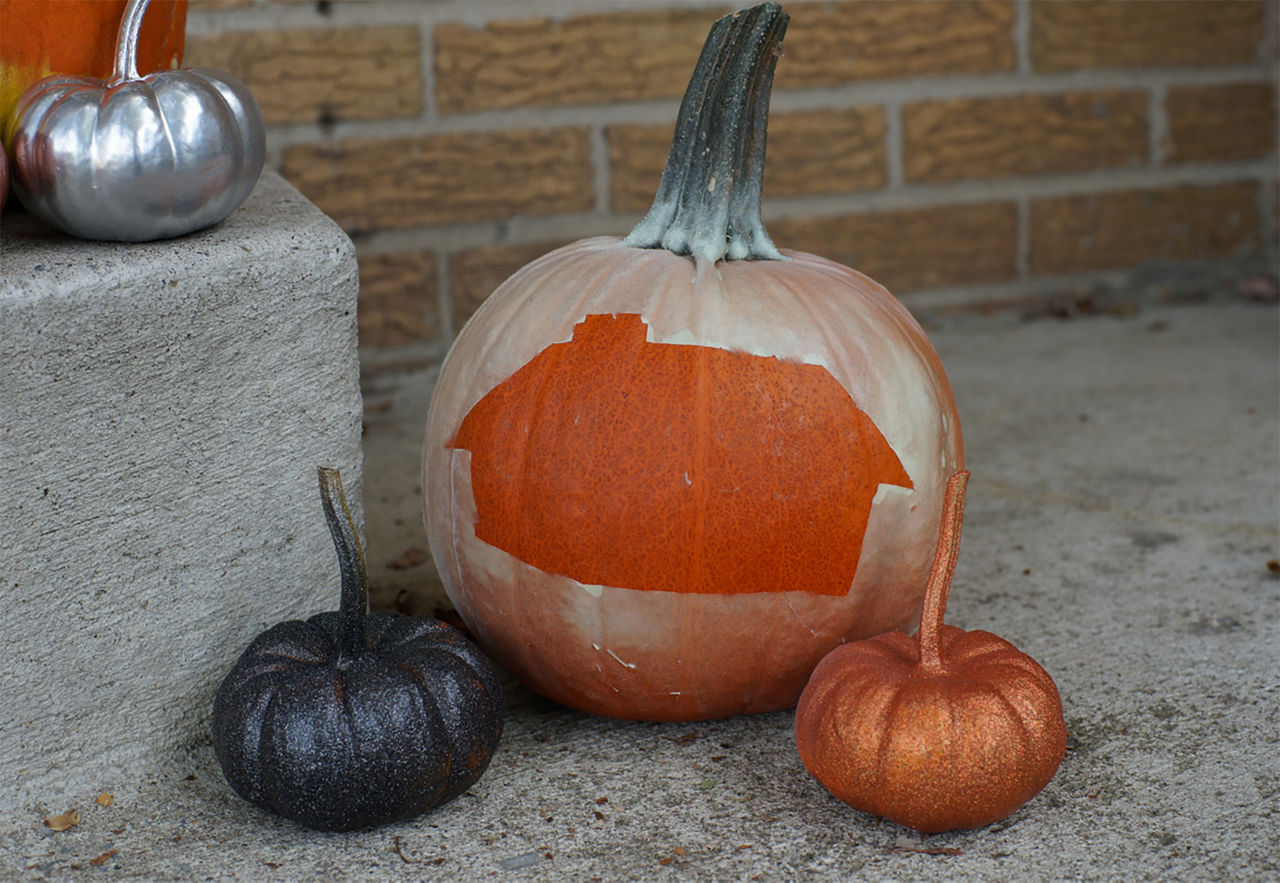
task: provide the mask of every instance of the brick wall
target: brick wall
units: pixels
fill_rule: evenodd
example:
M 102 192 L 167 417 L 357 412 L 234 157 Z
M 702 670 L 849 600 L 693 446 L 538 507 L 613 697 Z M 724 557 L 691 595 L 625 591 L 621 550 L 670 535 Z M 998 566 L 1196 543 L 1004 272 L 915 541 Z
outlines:
M 916 307 L 986 307 L 1143 277 L 1174 287 L 1179 279 L 1275 271 L 1277 230 L 1277 3 L 1266 0 L 1147 2 L 980 1 L 898 2 L 784 3 L 792 19 L 774 87 L 764 214 L 778 245 L 819 253 L 869 273 Z M 588 235 L 625 233 L 649 205 L 667 152 L 676 106 L 710 22 L 731 5 L 685 0 L 503 0 L 499 2 L 289 2 L 285 0 L 191 0 L 187 63 L 219 66 L 242 76 L 258 97 L 270 127 L 268 161 L 344 227 L 357 243 L 362 279 L 360 329 L 367 365 L 438 360 L 461 324 L 508 273 L 552 247 Z

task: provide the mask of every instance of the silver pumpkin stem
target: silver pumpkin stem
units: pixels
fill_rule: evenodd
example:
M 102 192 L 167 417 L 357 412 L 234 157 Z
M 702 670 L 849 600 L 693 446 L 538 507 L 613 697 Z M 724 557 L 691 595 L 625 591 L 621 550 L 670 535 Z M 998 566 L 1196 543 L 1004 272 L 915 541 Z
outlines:
M 140 31 L 150 0 L 128 0 L 117 34 L 115 64 L 111 85 L 117 85 L 126 81 L 140 79 L 137 64 L 137 47 Z

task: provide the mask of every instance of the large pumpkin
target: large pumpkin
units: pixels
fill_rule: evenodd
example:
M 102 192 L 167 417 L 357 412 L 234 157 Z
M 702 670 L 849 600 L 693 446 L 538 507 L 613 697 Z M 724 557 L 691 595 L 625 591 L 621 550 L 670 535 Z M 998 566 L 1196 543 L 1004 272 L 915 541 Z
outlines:
M 0 119 L 0 123 L 7 121 L 23 91 L 31 84 L 52 74 L 69 74 L 104 79 L 113 71 L 117 32 L 127 0 L 0 0 Z M 138 38 L 138 67 L 141 74 L 179 66 L 183 54 L 188 0 L 153 0 Z
M 947 477 L 963 464 L 959 422 L 943 368 L 916 321 L 883 287 L 853 270 L 811 254 L 775 250 L 758 218 L 768 87 L 786 16 L 767 4 L 717 22 L 695 72 L 654 209 L 627 239 L 589 238 L 550 253 L 517 272 L 491 295 L 458 337 L 443 366 L 430 409 L 424 449 L 425 516 L 431 549 L 450 597 L 482 646 L 536 691 L 575 708 L 626 718 L 684 720 L 777 709 L 793 705 L 817 662 L 838 643 L 912 625 L 918 617 Z

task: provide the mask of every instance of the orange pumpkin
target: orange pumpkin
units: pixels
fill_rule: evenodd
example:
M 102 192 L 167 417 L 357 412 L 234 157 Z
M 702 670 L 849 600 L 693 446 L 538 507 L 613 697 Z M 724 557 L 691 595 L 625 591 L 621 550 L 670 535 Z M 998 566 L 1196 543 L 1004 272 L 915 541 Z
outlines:
M 1006 817 L 1040 791 L 1053 777 L 1065 752 L 1066 732 L 1061 701 L 1053 680 L 1034 660 L 1003 639 L 986 631 L 966 631 L 942 624 L 958 551 L 967 471 L 950 481 L 942 527 L 918 637 L 894 632 L 839 647 L 820 662 L 803 693 L 796 711 L 795 739 L 802 762 L 824 787 L 849 805 L 927 833 L 982 826 Z
M 104 80 L 112 73 L 118 29 L 127 0 L 0 0 L 0 122 L 7 122 L 22 92 L 32 83 L 54 73 L 80 75 Z M 140 74 L 179 66 L 183 54 L 188 0 L 152 0 L 138 40 L 138 65 Z
M 481 645 L 533 689 L 575 708 L 624 718 L 688 720 L 791 707 L 821 656 L 843 641 L 914 624 L 923 592 L 946 477 L 963 463 L 958 416 L 942 367 L 917 322 L 885 289 L 859 273 L 814 255 L 774 249 L 759 219 L 759 200 L 769 86 L 786 18 L 773 3 L 717 21 L 695 71 L 654 209 L 627 239 L 590 238 L 554 251 L 518 271 L 490 296 L 459 335 L 442 368 L 431 405 L 424 447 L 425 518 L 432 551 L 450 597 Z

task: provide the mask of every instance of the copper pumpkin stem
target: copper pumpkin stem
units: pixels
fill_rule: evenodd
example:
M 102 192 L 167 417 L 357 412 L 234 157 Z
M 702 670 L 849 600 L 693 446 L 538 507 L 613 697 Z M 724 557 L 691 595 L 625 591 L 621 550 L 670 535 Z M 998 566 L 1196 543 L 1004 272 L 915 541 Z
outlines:
M 919 640 L 920 667 L 930 671 L 939 671 L 944 667 L 940 651 L 940 639 L 950 587 L 958 558 L 966 487 L 970 473 L 966 469 L 951 475 L 946 488 L 938 543 L 924 599 L 918 636 Z

